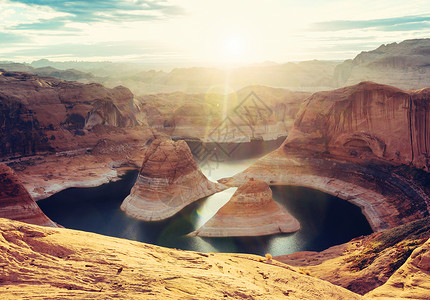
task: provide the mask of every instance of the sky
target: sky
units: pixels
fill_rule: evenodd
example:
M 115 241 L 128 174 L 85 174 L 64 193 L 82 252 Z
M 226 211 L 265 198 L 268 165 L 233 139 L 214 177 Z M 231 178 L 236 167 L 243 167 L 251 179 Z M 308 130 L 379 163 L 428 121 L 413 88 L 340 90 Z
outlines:
M 44 58 L 56 61 L 124 61 L 160 64 L 216 65 L 261 63 L 267 61 L 280 63 L 313 59 L 326 60 L 341 60 L 353 58 L 362 51 L 372 50 L 380 45 L 415 38 L 430 38 L 430 0 L 363 0 L 359 1 L 317 0 L 268 0 L 264 1 L 248 0 L 108 0 L 79 1 L 67 0 L 0 0 L 0 60 L 27 62 Z

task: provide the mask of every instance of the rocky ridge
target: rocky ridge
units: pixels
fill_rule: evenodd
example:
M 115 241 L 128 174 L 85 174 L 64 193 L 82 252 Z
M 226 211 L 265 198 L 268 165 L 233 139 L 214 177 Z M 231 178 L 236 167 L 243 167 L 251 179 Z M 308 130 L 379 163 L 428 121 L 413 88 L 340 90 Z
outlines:
M 385 297 L 389 296 L 398 299 L 402 298 L 425 299 L 424 295 L 428 295 L 430 288 L 427 283 L 429 279 L 427 257 L 429 253 L 428 240 L 430 236 L 430 216 L 398 227 L 366 236 L 356 238 L 347 243 L 335 246 L 321 252 L 303 251 L 276 257 L 274 259 L 299 268 L 304 272 L 348 289 L 358 294 Z M 411 265 L 410 260 L 416 261 Z
M 430 39 L 414 39 L 396 43 L 382 45 L 375 50 L 362 52 L 353 59 L 348 60 L 336 66 L 333 77 L 335 83 L 338 87 L 356 84 L 363 81 L 372 81 L 384 84 L 393 85 L 400 88 L 407 89 L 420 89 L 430 86 L 430 81 L 429 77 L 430 69 L 430 60 L 429 56 L 430 50 Z

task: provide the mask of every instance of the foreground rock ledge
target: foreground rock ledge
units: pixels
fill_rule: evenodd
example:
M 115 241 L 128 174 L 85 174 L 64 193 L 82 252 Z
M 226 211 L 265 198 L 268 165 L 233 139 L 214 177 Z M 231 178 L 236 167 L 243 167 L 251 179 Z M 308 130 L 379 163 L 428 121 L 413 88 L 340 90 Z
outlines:
M 198 167 L 187 144 L 183 141 L 176 141 L 155 139 L 146 151 L 143 163 L 136 182 L 129 195 L 121 205 L 121 209 L 128 215 L 134 218 L 145 221 L 156 221 L 165 219 L 172 216 L 181 210 L 186 206 L 195 201 L 208 196 L 216 192 L 224 190 L 226 187 L 220 184 L 209 181 L 198 168 Z
M 269 235 L 277 233 L 290 233 L 300 230 L 300 222 L 287 212 L 286 209 L 274 201 L 272 197 L 272 192 L 269 186 L 263 181 L 251 179 L 245 184 L 238 188 L 228 203 L 223 206 L 209 221 L 196 231 L 191 233 L 190 236 L 213 237 L 242 236 L 258 236 Z
M 109 298 L 146 299 L 220 299 L 226 298 L 232 299 L 361 299 L 358 295 L 319 279 L 301 274 L 286 265 L 274 261 L 268 262 L 259 262 L 259 257 L 251 255 L 219 254 L 208 254 L 175 250 L 111 237 L 60 228 L 47 228 L 4 219 L 0 219 L 0 293 L 3 299 L 30 298 L 69 299 L 105 299 Z

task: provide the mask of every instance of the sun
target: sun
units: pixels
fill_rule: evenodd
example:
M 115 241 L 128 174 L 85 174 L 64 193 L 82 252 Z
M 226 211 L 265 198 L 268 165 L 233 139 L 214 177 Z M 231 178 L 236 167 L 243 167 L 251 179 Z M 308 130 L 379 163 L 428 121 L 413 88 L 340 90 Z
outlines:
M 222 43 L 222 47 L 224 59 L 227 61 L 234 61 L 239 60 L 244 57 L 243 56 L 245 52 L 245 41 L 243 37 L 239 35 L 232 35 L 225 37 Z

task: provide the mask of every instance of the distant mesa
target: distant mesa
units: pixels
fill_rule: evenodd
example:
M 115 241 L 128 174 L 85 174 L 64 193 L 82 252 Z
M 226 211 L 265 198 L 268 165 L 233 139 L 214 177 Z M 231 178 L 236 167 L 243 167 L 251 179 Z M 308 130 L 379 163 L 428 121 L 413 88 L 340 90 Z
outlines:
M 226 187 L 220 184 L 209 181 L 198 168 L 197 164 L 194 160 L 190 149 L 184 141 L 176 141 L 155 139 L 150 145 L 146 151 L 141 169 L 139 175 L 130 195 L 123 201 L 121 208 L 126 214 L 134 218 L 145 221 L 158 221 L 171 217 L 181 210 L 186 206 L 195 201 L 225 189 Z
M 269 186 L 263 181 L 251 179 L 246 183 L 238 188 L 228 203 L 223 206 L 209 221 L 196 231 L 191 233 L 190 236 L 213 237 L 244 236 L 258 236 L 269 235 L 279 233 L 290 233 L 300 230 L 300 222 L 287 212 L 286 209 L 274 201 L 272 197 L 272 192 Z

